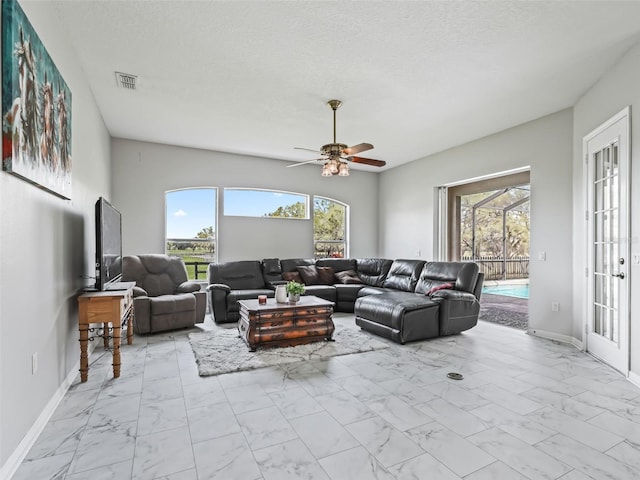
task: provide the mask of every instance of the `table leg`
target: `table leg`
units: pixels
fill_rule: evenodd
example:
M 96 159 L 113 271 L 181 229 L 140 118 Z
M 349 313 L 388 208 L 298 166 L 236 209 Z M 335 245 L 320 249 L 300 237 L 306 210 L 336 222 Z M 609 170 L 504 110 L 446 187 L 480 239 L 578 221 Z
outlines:
M 133 319 L 134 313 L 132 308 L 129 313 L 128 315 L 127 324 L 127 344 L 130 345 L 133 343 Z
M 89 325 L 85 324 L 79 324 L 80 346 L 80 366 L 81 382 L 86 382 L 88 378 L 88 372 L 89 368 L 88 363 L 88 356 L 87 352 L 88 338 Z
M 121 332 L 121 328 L 120 321 L 117 321 L 112 324 L 113 326 L 113 370 L 114 378 L 118 378 L 120 375 L 120 369 L 121 363 L 120 352 Z
M 107 349 L 109 348 L 109 324 L 110 323 L 106 322 L 103 325 L 103 336 L 102 334 L 104 348 Z

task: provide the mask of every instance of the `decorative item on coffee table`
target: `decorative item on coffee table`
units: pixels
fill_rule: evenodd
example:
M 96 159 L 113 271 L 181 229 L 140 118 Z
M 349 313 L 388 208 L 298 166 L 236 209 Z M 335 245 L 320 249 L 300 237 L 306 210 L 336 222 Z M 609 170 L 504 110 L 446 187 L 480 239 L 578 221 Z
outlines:
M 286 285 L 286 289 L 288 297 L 290 303 L 296 303 L 300 300 L 300 296 L 305 292 L 305 285 L 301 283 L 294 281 L 289 281 Z

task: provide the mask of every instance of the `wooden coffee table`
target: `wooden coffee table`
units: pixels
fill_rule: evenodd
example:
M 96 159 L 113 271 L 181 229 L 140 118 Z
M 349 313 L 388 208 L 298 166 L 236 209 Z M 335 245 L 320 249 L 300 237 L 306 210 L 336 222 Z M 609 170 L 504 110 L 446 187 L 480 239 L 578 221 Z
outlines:
M 259 347 L 280 347 L 297 345 L 319 341 L 332 341 L 332 335 L 335 328 L 331 317 L 333 312 L 334 303 L 314 296 L 302 296 L 297 303 L 277 303 L 274 298 L 268 298 L 266 304 L 259 304 L 258 299 L 242 300 L 238 301 L 240 308 L 240 318 L 238 322 L 238 328 L 239 334 L 249 346 L 250 351 L 254 351 Z

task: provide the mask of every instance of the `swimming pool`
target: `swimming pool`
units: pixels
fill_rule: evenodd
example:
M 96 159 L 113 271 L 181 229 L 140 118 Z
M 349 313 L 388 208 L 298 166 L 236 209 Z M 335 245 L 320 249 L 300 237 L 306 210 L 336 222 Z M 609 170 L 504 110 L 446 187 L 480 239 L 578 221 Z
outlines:
M 483 287 L 482 292 L 484 293 L 507 296 L 519 298 L 528 299 L 529 297 L 529 284 L 505 284 L 507 285 L 487 286 Z

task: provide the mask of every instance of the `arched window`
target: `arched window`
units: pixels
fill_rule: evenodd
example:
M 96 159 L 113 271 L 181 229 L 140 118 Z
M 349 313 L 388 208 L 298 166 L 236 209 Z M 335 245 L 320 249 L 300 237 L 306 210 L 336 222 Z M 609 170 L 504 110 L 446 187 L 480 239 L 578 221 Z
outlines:
M 165 232 L 165 254 L 182 257 L 186 264 L 189 279 L 206 279 L 207 269 L 208 264 L 217 260 L 217 188 L 190 188 L 165 192 L 165 209 L 166 213 Z
M 349 256 L 348 247 L 348 205 L 329 198 L 317 196 L 314 199 L 313 219 L 314 231 L 314 257 L 319 258 L 333 257 L 336 258 L 345 258 Z

